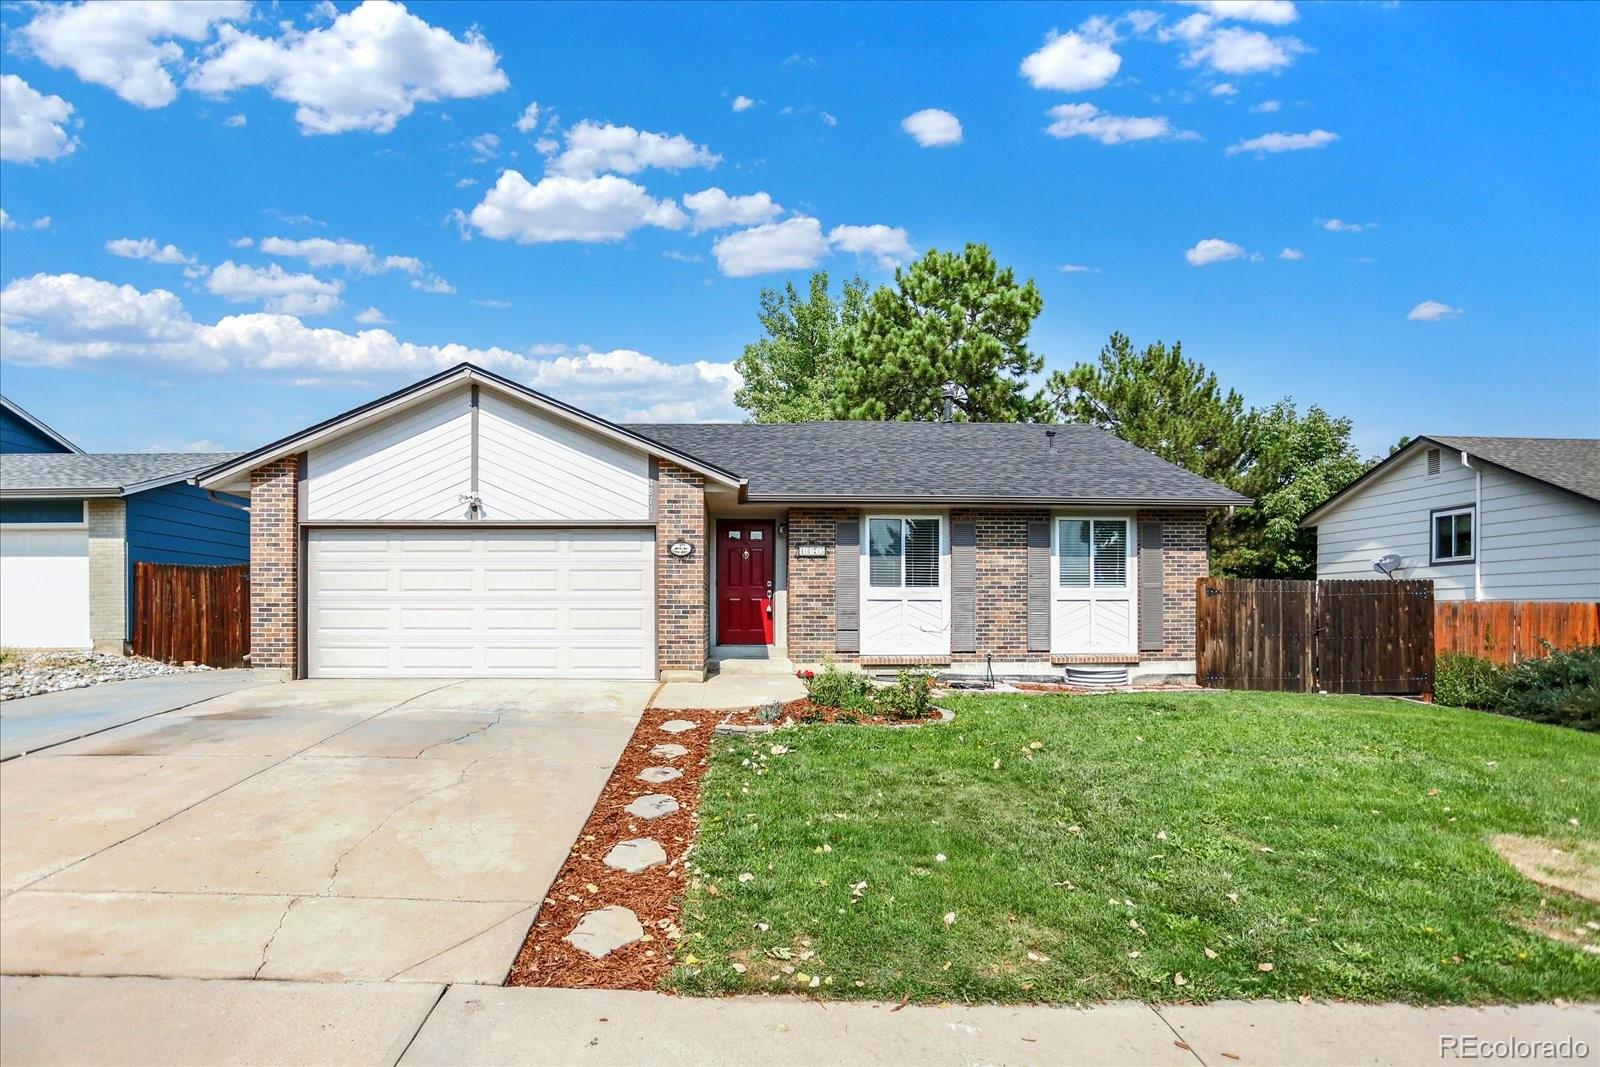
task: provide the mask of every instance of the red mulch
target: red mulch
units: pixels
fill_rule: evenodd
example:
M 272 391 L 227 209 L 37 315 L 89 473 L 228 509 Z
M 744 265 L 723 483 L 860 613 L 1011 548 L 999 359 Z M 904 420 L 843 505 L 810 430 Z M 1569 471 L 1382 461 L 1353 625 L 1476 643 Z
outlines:
M 914 720 L 901 719 L 874 713 L 854 712 L 814 703 L 807 697 L 786 702 L 781 707 L 780 719 L 772 723 L 763 723 L 754 707 L 733 713 L 726 718 L 730 724 L 741 726 L 768 725 L 780 725 L 799 722 L 831 724 L 836 723 L 843 716 L 847 722 L 852 721 L 869 725 L 905 725 Z
M 508 985 L 650 990 L 673 965 L 685 877 L 685 861 L 697 835 L 696 811 L 715 726 L 725 713 L 711 710 L 668 710 L 647 708 L 549 892 L 511 971 Z M 634 910 L 649 937 L 596 959 L 563 940 L 587 911 L 616 904 Z M 634 875 L 612 869 L 601 861 L 614 844 L 635 838 L 651 838 L 662 845 L 669 862 Z M 652 821 L 637 819 L 623 809 L 644 794 L 666 794 L 679 801 L 680 811 Z M 638 772 L 649 766 L 673 766 L 685 772 L 680 778 L 660 785 L 639 781 Z M 667 742 L 688 748 L 688 754 L 672 760 L 652 758 L 649 749 Z M 673 718 L 697 722 L 697 728 L 674 736 L 661 730 L 659 725 Z

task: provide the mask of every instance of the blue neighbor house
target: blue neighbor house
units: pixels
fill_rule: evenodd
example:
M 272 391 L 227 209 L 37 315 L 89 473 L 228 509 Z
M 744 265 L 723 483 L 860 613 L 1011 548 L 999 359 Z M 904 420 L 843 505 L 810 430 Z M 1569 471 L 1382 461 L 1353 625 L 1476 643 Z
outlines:
M 222 565 L 248 563 L 249 515 L 238 498 L 208 494 L 185 479 L 232 456 L 218 453 L 88 453 L 7 398 L 0 396 L 0 646 L 11 648 L 65 648 L 124 654 L 135 616 L 133 570 L 137 562 Z

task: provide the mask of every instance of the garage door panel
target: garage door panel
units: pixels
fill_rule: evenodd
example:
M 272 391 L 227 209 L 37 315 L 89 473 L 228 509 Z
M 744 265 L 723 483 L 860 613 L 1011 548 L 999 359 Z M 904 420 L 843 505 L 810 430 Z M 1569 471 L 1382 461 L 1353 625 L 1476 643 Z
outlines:
M 308 547 L 308 669 L 313 676 L 464 676 L 612 678 L 654 676 L 654 532 L 642 530 L 357 531 L 313 530 Z

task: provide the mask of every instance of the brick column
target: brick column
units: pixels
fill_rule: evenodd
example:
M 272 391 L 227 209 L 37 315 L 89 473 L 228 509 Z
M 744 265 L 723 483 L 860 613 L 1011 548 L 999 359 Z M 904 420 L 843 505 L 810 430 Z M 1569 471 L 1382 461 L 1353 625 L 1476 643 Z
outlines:
M 1209 555 L 1207 513 L 1200 509 L 1163 509 L 1140 511 L 1136 519 L 1162 522 L 1163 548 L 1163 650 L 1159 653 L 1148 653 L 1143 658 L 1147 661 L 1192 661 L 1195 655 L 1195 596 L 1196 580 L 1209 574 Z
M 661 459 L 658 463 L 655 485 L 656 539 L 656 632 L 658 671 L 662 680 L 700 680 L 704 679 L 710 643 L 709 626 L 708 540 L 703 476 Z M 676 541 L 688 542 L 693 551 L 686 557 L 672 556 L 667 549 Z
M 128 563 L 126 541 L 126 502 L 121 499 L 89 499 L 87 505 L 90 635 L 94 652 L 124 655 L 127 637 L 127 604 Z
M 288 670 L 292 678 L 298 671 L 298 590 L 299 574 L 298 511 L 298 479 L 301 457 L 291 456 L 251 471 L 250 558 L 251 668 Z
M 860 658 L 857 653 L 835 652 L 836 528 L 839 522 L 857 520 L 860 513 L 857 509 L 832 508 L 793 508 L 787 516 L 787 648 L 792 662 L 814 664 L 830 659 L 842 662 L 854 662 Z M 820 544 L 827 547 L 824 557 L 800 557 L 796 551 L 801 544 Z

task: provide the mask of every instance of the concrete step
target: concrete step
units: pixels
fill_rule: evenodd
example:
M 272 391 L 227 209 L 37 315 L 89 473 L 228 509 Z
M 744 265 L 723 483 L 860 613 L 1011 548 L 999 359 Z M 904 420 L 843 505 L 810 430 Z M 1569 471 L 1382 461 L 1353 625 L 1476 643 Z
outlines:
M 788 656 L 785 648 L 777 646 L 714 646 L 710 655 L 711 668 L 714 672 L 729 675 L 760 675 L 764 676 L 793 675 L 796 668 Z

